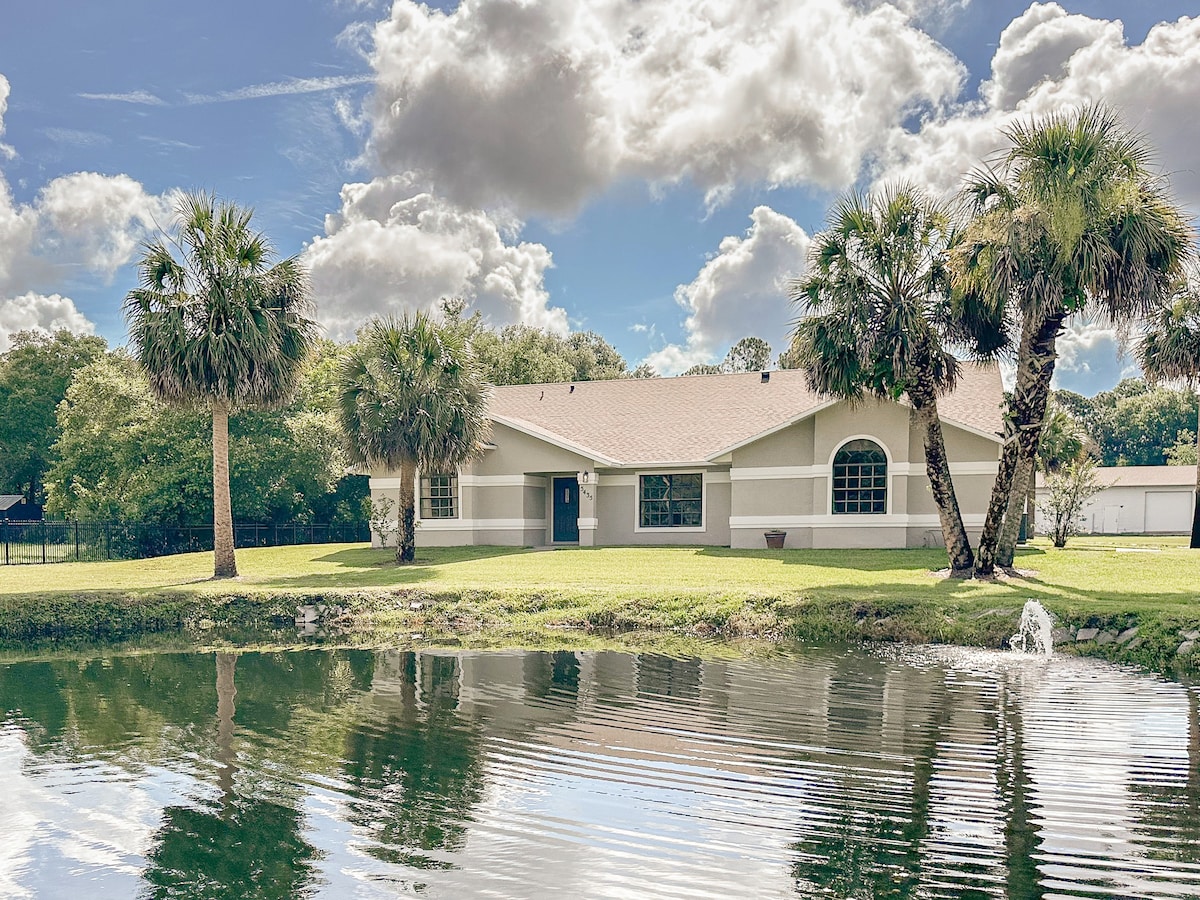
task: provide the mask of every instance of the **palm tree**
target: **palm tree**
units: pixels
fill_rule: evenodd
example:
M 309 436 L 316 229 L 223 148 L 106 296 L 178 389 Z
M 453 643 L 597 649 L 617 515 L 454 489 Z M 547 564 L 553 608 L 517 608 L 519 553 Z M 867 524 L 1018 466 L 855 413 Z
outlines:
M 956 339 L 946 266 L 947 248 L 953 240 L 953 223 L 947 210 L 912 187 L 903 186 L 868 196 L 853 193 L 839 200 L 830 214 L 827 229 L 815 237 L 809 257 L 808 273 L 793 284 L 792 301 L 804 316 L 796 324 L 791 350 L 815 391 L 856 402 L 866 395 L 892 399 L 906 396 L 923 433 L 926 465 L 953 573 L 970 574 L 974 560 L 952 483 L 936 400 L 954 387 L 960 364 L 946 346 Z
M 1010 410 L 1014 431 L 1005 442 L 976 560 L 977 575 L 993 574 L 1005 515 L 1018 515 L 1024 494 L 1013 491 L 1014 476 L 1022 464 L 1030 465 L 1036 453 L 1056 357 L 1056 342 L 1066 319 L 1072 314 L 1091 314 L 1122 325 L 1161 305 L 1190 250 L 1190 231 L 1185 217 L 1171 199 L 1162 180 L 1149 172 L 1150 152 L 1146 141 L 1123 126 L 1114 113 L 1098 106 L 1012 125 L 1005 132 L 1012 145 L 995 167 L 973 173 L 963 193 L 973 218 L 951 260 L 959 292 L 974 303 L 1020 319 L 1016 379 Z
M 1137 356 L 1147 378 L 1153 381 L 1166 380 L 1185 381 L 1194 387 L 1200 385 L 1200 293 L 1184 281 L 1171 300 L 1152 314 L 1137 350 Z M 1194 549 L 1200 548 L 1200 464 L 1197 468 L 1196 499 L 1189 546 Z M 1198 453 L 1200 458 L 1200 423 L 1197 431 Z
M 401 472 L 400 521 L 396 558 L 400 564 L 414 559 L 415 480 L 417 472 L 436 473 L 455 469 L 478 452 L 488 433 L 485 384 L 463 328 L 440 324 L 420 312 L 397 319 L 374 320 L 367 325 L 343 362 L 339 375 L 339 417 L 352 463 Z
M 275 255 L 269 240 L 251 227 L 251 210 L 200 192 L 181 195 L 176 206 L 172 230 L 144 244 L 138 265 L 139 287 L 126 295 L 125 310 L 133 353 L 148 375 L 152 391 L 162 401 L 180 406 L 202 405 L 211 409 L 213 440 L 214 578 L 237 576 L 229 488 L 228 418 L 237 408 L 279 406 L 291 399 L 301 370 L 317 340 L 317 327 L 311 319 L 307 272 L 295 257 L 272 264 Z

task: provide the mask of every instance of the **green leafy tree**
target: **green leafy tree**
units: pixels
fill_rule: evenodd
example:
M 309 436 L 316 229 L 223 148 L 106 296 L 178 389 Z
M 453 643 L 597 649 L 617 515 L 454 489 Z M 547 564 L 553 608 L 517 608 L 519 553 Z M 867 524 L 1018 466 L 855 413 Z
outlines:
M 1139 362 L 1149 378 L 1184 381 L 1193 387 L 1200 386 L 1200 295 L 1195 288 L 1184 284 L 1171 301 L 1155 311 L 1138 346 Z M 1197 467 L 1194 512 L 1190 541 L 1190 548 L 1200 548 L 1200 467 Z M 1200 437 L 1199 425 L 1194 437 Z M 1198 449 L 1193 462 L 1200 453 Z
M 65 395 L 74 373 L 102 355 L 106 349 L 104 338 L 76 335 L 64 329 L 50 335 L 35 331 L 20 331 L 12 337 L 11 348 L 0 357 L 0 432 L 0 493 L 21 493 L 29 503 L 42 503 L 44 476 L 53 461 L 52 447 L 60 435 L 55 410 Z
M 454 470 L 477 454 L 488 433 L 485 386 L 480 367 L 471 352 L 465 330 L 450 324 L 441 324 L 420 312 L 397 319 L 375 320 L 368 324 L 344 359 L 339 374 L 339 414 L 350 461 L 376 469 L 398 470 L 401 477 L 397 563 L 411 563 L 415 554 L 415 480 L 417 471 L 434 473 Z
M 133 354 L 146 371 L 154 397 L 169 404 L 204 407 L 212 413 L 214 526 L 214 577 L 236 577 L 229 479 L 228 423 L 231 412 L 243 408 L 279 406 L 290 401 L 300 372 L 313 348 L 318 330 L 310 317 L 307 274 L 296 257 L 277 262 L 269 240 L 251 227 L 251 211 L 200 192 L 180 197 L 172 232 L 145 243 L 138 268 L 140 286 L 128 293 L 125 306 Z
M 1184 430 L 1179 433 L 1176 443 L 1166 451 L 1166 464 L 1172 466 L 1196 466 L 1199 456 L 1197 444 L 1198 440 L 1196 433 L 1188 430 Z
M 856 401 L 867 395 L 895 399 L 907 397 L 922 431 L 928 476 L 938 510 L 951 568 L 958 575 L 970 574 L 974 561 L 952 482 L 936 399 L 954 388 L 960 365 L 950 349 L 956 325 L 950 302 L 950 282 L 946 268 L 947 250 L 953 238 L 953 225 L 948 211 L 912 187 L 902 187 L 871 195 L 852 194 L 839 200 L 829 217 L 827 229 L 813 239 L 807 274 L 793 285 L 793 301 L 802 315 L 796 326 L 793 347 L 812 387 L 821 393 Z
M 686 376 L 697 375 L 724 374 L 760 371 L 770 368 L 772 350 L 769 344 L 763 339 L 751 336 L 740 339 L 730 349 L 721 363 L 716 365 L 706 364 L 698 364 L 691 367 L 682 374 Z
M 146 376 L 127 353 L 116 350 L 78 371 L 57 414 L 62 435 L 54 448 L 56 461 L 47 474 L 47 513 L 72 519 L 142 521 L 176 525 L 199 525 L 212 520 L 211 425 L 200 409 L 165 406 L 154 399 Z M 296 399 L 285 409 L 247 410 L 232 420 L 229 433 L 231 510 L 237 520 L 271 523 L 361 521 L 361 501 L 366 495 L 366 476 L 348 474 L 334 405 L 333 382 L 339 350 L 330 342 L 322 342 L 320 350 L 301 374 Z
M 953 257 L 956 279 L 965 304 L 994 309 L 994 317 L 1019 321 L 1016 381 L 1009 412 L 1015 430 L 1004 446 L 977 556 L 977 574 L 991 575 L 998 560 L 1004 520 L 1018 514 L 1026 492 L 1016 478 L 1019 470 L 1030 478 L 1054 370 L 1057 340 L 1069 315 L 1098 314 L 1114 322 L 1127 322 L 1158 307 L 1169 293 L 1192 246 L 1188 221 L 1169 195 L 1163 180 L 1150 171 L 1150 148 L 1144 139 L 1128 130 L 1109 109 L 1090 107 L 1010 125 L 1005 133 L 1012 145 L 996 166 L 973 173 L 964 193 L 974 217 Z
M 1183 431 L 1193 433 L 1197 420 L 1197 399 L 1193 391 L 1176 389 L 1161 385 L 1153 386 L 1141 379 L 1124 379 L 1113 390 L 1100 392 L 1090 399 L 1082 422 L 1095 442 L 1103 465 L 1161 465 Z

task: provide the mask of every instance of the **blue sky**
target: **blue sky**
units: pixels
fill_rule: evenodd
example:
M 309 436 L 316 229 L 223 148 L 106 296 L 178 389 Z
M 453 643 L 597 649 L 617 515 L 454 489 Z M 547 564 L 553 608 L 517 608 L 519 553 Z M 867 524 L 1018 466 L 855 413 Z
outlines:
M 321 318 L 334 337 L 348 337 L 365 318 L 461 293 L 492 321 L 599 330 L 634 363 L 646 358 L 665 373 L 720 357 L 736 338 L 757 333 L 781 350 L 787 326 L 786 281 L 802 271 L 808 242 L 838 191 L 900 177 L 948 192 L 965 169 L 999 144 L 998 129 L 1013 118 L 1100 98 L 1115 104 L 1153 139 L 1181 201 L 1194 211 L 1200 195 L 1193 159 L 1200 135 L 1193 108 L 1200 91 L 1200 25 L 1184 18 L 1195 4 L 1163 0 L 1029 4 L 971 0 L 714 0 L 703 8 L 687 0 L 595 0 L 579 5 L 485 0 L 433 8 L 336 0 L 183 5 L 127 1 L 107 4 L 11 5 L 0 36 L 0 342 L 18 328 L 67 326 L 124 341 L 120 301 L 131 285 L 136 242 L 165 217 L 173 189 L 206 188 L 255 207 L 259 223 L 284 254 L 301 253 L 312 268 Z M 1110 328 L 1083 321 L 1064 340 L 1059 385 L 1088 393 L 1111 386 L 1125 368 Z

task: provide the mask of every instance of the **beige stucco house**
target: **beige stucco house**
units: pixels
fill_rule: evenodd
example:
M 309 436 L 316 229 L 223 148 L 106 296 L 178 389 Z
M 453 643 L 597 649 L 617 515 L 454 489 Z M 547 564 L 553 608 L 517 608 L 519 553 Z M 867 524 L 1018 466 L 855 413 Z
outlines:
M 815 395 L 797 370 L 758 373 L 496 387 L 490 401 L 491 443 L 477 460 L 455 473 L 421 473 L 418 486 L 418 545 L 581 545 L 687 544 L 763 548 L 765 531 L 785 530 L 787 547 L 807 548 L 940 546 L 939 520 L 925 472 L 922 437 L 904 403 L 874 400 L 856 406 Z M 939 402 L 952 473 L 967 529 L 974 540 L 981 528 L 1000 450 L 1002 387 L 996 367 L 965 365 L 957 389 Z M 372 472 L 371 497 L 399 499 L 398 472 Z

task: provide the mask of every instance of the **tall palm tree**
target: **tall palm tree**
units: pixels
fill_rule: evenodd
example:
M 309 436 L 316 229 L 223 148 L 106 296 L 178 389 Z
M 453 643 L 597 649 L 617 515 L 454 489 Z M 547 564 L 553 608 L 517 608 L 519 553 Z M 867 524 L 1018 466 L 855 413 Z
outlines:
M 144 244 L 138 267 L 139 286 L 126 296 L 125 311 L 133 353 L 147 373 L 153 393 L 161 400 L 176 405 L 201 405 L 211 409 L 213 440 L 214 578 L 237 576 L 229 489 L 228 418 L 239 407 L 279 406 L 291 398 L 302 368 L 317 340 L 317 325 L 311 320 L 307 273 L 296 257 L 273 263 L 275 252 L 266 237 L 251 227 L 252 211 L 202 192 L 181 195 L 175 207 L 175 220 L 169 231 Z
M 1036 453 L 1056 357 L 1056 342 L 1070 314 L 1092 314 L 1115 323 L 1127 323 L 1161 305 L 1190 251 L 1190 231 L 1185 217 L 1169 196 L 1164 181 L 1150 172 L 1150 151 L 1145 139 L 1127 129 L 1112 112 L 1097 106 L 1012 125 L 1005 132 L 1011 143 L 996 167 L 973 172 L 963 193 L 973 218 L 951 260 L 959 292 L 976 303 L 1004 311 L 1020 320 L 1016 378 L 1010 409 L 1014 432 L 1005 442 L 976 561 L 976 574 L 991 575 L 996 563 L 1005 515 L 1018 515 L 1024 494 L 1013 491 L 1014 476 L 1022 464 L 1030 465 Z
M 1184 282 L 1171 300 L 1153 313 L 1137 349 L 1137 356 L 1145 374 L 1152 381 L 1166 380 L 1184 381 L 1195 387 L 1200 386 L 1200 291 Z M 1200 548 L 1200 464 L 1197 468 L 1196 499 L 1190 541 L 1190 548 Z M 1200 422 L 1197 430 L 1198 454 L 1200 458 Z
M 464 328 L 439 324 L 422 312 L 396 319 L 372 320 L 360 334 L 360 339 L 343 361 L 339 374 L 339 417 L 352 463 L 400 471 L 400 525 L 396 556 L 398 564 L 413 561 L 415 550 L 415 473 L 450 472 L 477 454 L 489 431 L 485 408 L 487 395 L 480 368 L 471 351 Z
M 960 575 L 971 573 L 973 557 L 952 483 L 936 400 L 954 387 L 960 364 L 949 348 L 957 324 L 952 316 L 946 251 L 955 236 L 949 211 L 912 187 L 902 186 L 872 195 L 851 194 L 838 201 L 830 215 L 827 229 L 813 239 L 807 274 L 793 284 L 792 300 L 803 316 L 797 321 L 791 350 L 814 390 L 855 402 L 868 394 L 883 398 L 907 397 L 922 430 L 927 472 L 937 507 L 952 571 Z

